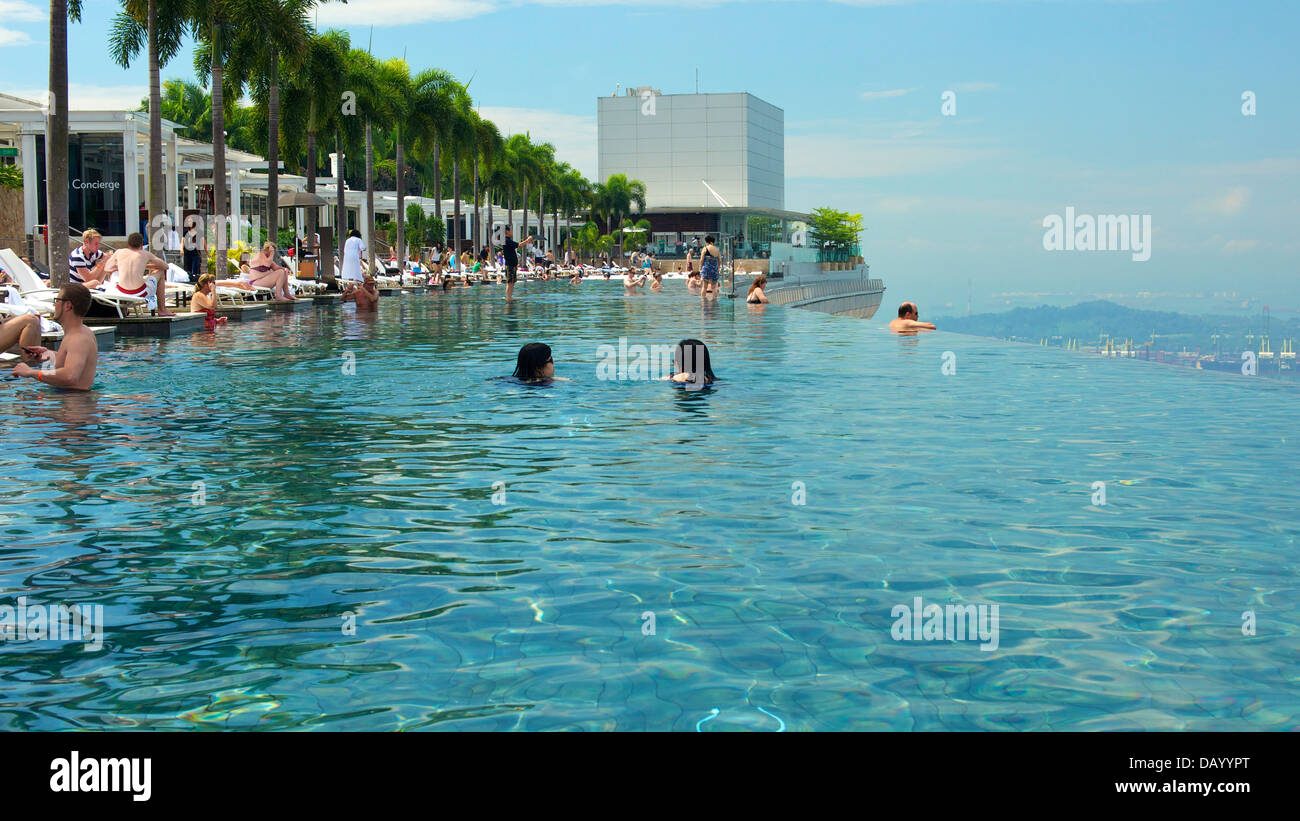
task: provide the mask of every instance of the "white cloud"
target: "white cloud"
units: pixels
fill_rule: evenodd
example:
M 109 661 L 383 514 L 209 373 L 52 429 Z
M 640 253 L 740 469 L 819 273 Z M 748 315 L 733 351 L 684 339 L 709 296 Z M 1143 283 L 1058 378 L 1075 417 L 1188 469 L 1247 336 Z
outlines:
M 0 47 L 9 46 L 17 46 L 30 44 L 32 41 L 30 37 L 27 33 L 3 28 L 0 28 Z
M 366 0 L 347 4 L 331 3 L 319 5 L 315 16 L 321 26 L 344 25 L 407 26 L 430 21 L 441 22 L 468 19 L 492 12 L 498 8 L 498 4 L 489 0 Z
M 1226 195 L 1218 197 L 1204 198 L 1195 202 L 1195 210 L 1226 216 L 1231 216 L 1240 213 L 1245 206 L 1249 198 L 1249 189 L 1242 186 L 1232 188 Z
M 1226 242 L 1223 249 L 1225 252 L 1234 253 L 1249 251 L 1254 249 L 1257 245 L 1258 241 L 1253 239 L 1249 240 L 1237 240 L 1233 239 Z
M 47 8 L 43 8 L 24 0 L 0 0 L 0 18 L 8 22 L 45 22 L 48 18 Z
M 890 98 L 902 96 L 914 90 L 915 89 L 896 89 L 877 91 L 866 91 L 861 93 L 861 98 L 865 100 L 869 100 Z
M 568 162 L 585 176 L 594 181 L 597 174 L 597 123 L 594 115 L 574 115 L 538 109 L 491 106 L 478 107 L 480 115 L 496 124 L 504 136 L 527 132 L 535 143 L 548 142 L 555 145 L 557 161 Z
M 972 93 L 998 90 L 999 86 L 997 83 L 978 81 L 974 82 L 966 82 L 958 83 L 953 86 L 953 91 L 968 93 Z
M 142 100 L 148 96 L 148 85 L 99 86 L 81 83 L 69 83 L 69 109 L 74 110 L 137 110 Z M 6 91 L 6 93 L 28 100 L 41 101 L 46 93 L 46 88 Z

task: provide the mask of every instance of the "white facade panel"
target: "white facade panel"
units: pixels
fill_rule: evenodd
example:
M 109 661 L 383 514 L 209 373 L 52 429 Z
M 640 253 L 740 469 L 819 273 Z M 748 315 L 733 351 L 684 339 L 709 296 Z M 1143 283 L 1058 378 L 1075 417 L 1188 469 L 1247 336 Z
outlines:
M 731 206 L 784 208 L 784 130 L 783 111 L 746 93 L 714 94 L 657 95 L 654 101 L 654 115 L 646 114 L 640 95 L 598 98 L 598 167 L 601 181 L 614 173 L 624 173 L 647 184 L 647 207 L 715 207 L 719 204 L 701 181 L 706 180 Z

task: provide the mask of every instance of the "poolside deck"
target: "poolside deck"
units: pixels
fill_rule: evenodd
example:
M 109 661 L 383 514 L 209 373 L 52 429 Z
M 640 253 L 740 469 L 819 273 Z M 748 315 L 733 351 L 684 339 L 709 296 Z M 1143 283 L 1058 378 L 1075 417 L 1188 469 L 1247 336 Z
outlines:
M 90 319 L 98 326 L 113 327 L 121 336 L 166 338 L 170 338 L 202 330 L 205 326 L 205 315 L 200 313 L 186 312 L 170 316 L 135 315 L 126 317 L 94 317 Z
M 264 318 L 268 312 L 267 304 L 245 304 L 243 305 L 229 305 L 216 308 L 214 313 L 218 316 L 224 316 L 231 322 L 240 322 Z

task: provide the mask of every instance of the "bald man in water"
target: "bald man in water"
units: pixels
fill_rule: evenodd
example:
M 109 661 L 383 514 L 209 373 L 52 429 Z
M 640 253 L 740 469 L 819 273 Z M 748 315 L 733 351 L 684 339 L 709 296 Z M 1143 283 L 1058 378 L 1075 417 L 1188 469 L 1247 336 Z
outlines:
M 890 322 L 889 327 L 891 331 L 902 332 L 925 330 L 935 330 L 936 326 L 932 323 L 918 321 L 919 313 L 917 306 L 911 302 L 903 302 L 898 308 L 898 317 Z

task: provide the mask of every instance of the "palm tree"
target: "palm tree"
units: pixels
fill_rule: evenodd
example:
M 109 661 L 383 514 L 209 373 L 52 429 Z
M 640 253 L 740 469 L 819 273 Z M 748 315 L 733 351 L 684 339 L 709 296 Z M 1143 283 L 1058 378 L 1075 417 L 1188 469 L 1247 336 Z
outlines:
M 475 148 L 473 156 L 474 192 L 474 251 L 477 256 L 481 246 L 479 239 L 484 233 L 480 230 L 479 207 L 480 171 L 485 170 L 490 174 L 491 170 L 496 164 L 504 146 L 504 140 L 497 125 L 473 112 L 475 140 Z M 490 228 L 492 218 L 492 207 L 489 193 L 488 202 L 488 224 Z
M 451 117 L 447 120 L 445 130 L 446 147 L 450 158 L 454 210 L 452 238 L 452 247 L 456 253 L 461 250 L 460 245 L 462 240 L 461 207 L 459 164 L 462 158 L 467 158 L 475 153 L 475 140 L 476 134 L 472 120 L 472 103 L 467 92 L 462 86 L 454 96 L 454 106 Z
M 306 122 L 306 190 L 312 193 L 316 193 L 316 178 L 319 167 L 318 152 L 318 134 L 332 129 L 339 114 L 346 55 L 349 48 L 348 33 L 337 30 L 329 30 L 323 33 L 313 33 L 309 40 L 305 59 L 288 81 L 285 95 L 294 99 L 305 99 L 307 103 Z M 310 238 L 317 230 L 317 208 L 307 208 L 305 234 Z
M 545 189 L 552 209 L 553 223 L 553 240 L 556 245 L 560 245 L 560 236 L 558 222 L 560 210 L 562 206 L 564 178 L 571 168 L 567 162 L 556 163 L 552 162 L 548 167 Z
M 122 9 L 115 18 L 111 29 L 109 55 L 123 68 L 128 68 L 146 42 L 149 80 L 149 162 L 147 208 L 151 225 L 156 217 L 166 212 L 166 181 L 163 172 L 161 125 L 161 97 L 160 70 L 179 52 L 188 24 L 188 0 L 123 0 Z M 168 169 L 174 175 L 177 169 Z
M 396 163 L 395 169 L 397 201 L 396 247 L 402 265 L 406 259 L 405 230 L 405 147 L 413 138 L 411 121 L 414 117 L 413 102 L 414 88 L 408 65 L 404 59 L 392 58 L 379 65 L 378 83 L 381 87 L 387 110 L 385 119 L 393 124 L 394 132 Z
M 306 57 L 311 32 L 307 12 L 316 5 L 317 0 L 233 0 L 239 13 L 241 22 L 236 52 L 241 58 L 236 65 L 243 79 L 254 84 L 259 99 L 264 97 L 268 120 L 267 163 L 268 170 L 266 231 L 269 240 L 275 242 L 278 235 L 278 201 L 280 137 L 280 74 L 294 71 Z
M 433 181 L 436 217 L 442 221 L 441 194 L 441 150 L 447 126 L 453 115 L 456 91 L 460 86 L 452 75 L 440 69 L 430 68 L 419 73 L 413 80 L 413 124 L 419 136 L 419 144 L 432 155 Z
M 163 82 L 160 99 L 162 116 L 167 119 L 180 124 L 185 128 L 186 136 L 204 142 L 210 142 L 212 123 L 211 97 L 202 86 L 194 82 L 172 79 Z M 148 111 L 150 101 L 146 98 L 142 102 L 139 110 Z
M 569 226 L 566 232 L 568 241 L 572 241 L 572 217 L 586 207 L 590 198 L 591 184 L 578 170 L 570 168 L 561 177 L 561 202 L 569 222 Z
M 522 190 L 521 201 L 523 209 L 523 234 L 528 234 L 528 224 L 529 184 L 539 176 L 537 164 L 538 158 L 528 134 L 511 135 L 507 142 L 510 149 L 510 157 L 516 185 Z M 510 208 L 511 218 L 514 208 Z
M 605 220 L 607 231 L 612 234 L 614 225 L 621 224 L 622 219 L 632 213 L 634 204 L 637 212 L 644 211 L 646 204 L 646 185 L 638 180 L 629 180 L 625 174 L 612 174 L 604 183 L 596 185 L 593 197 L 595 209 Z
M 47 211 L 46 215 L 49 244 L 49 267 L 52 286 L 58 288 L 67 283 L 67 253 L 69 232 L 68 219 L 68 177 L 69 173 L 68 118 L 67 28 L 69 17 L 80 22 L 81 0 L 51 0 L 50 19 L 49 90 L 52 97 L 45 138 L 47 181 Z
M 236 81 L 231 94 L 227 95 L 225 65 L 229 57 L 235 33 L 231 6 L 233 0 L 191 0 L 191 23 L 194 35 L 200 46 L 195 51 L 195 70 L 201 76 L 211 75 L 211 131 L 213 150 L 213 216 L 225 217 L 227 213 L 227 198 L 225 152 L 225 115 L 226 99 L 237 100 L 242 88 Z M 219 219 L 215 231 L 215 260 L 225 259 L 229 227 L 225 219 Z M 218 274 L 224 274 L 223 269 L 217 268 Z

